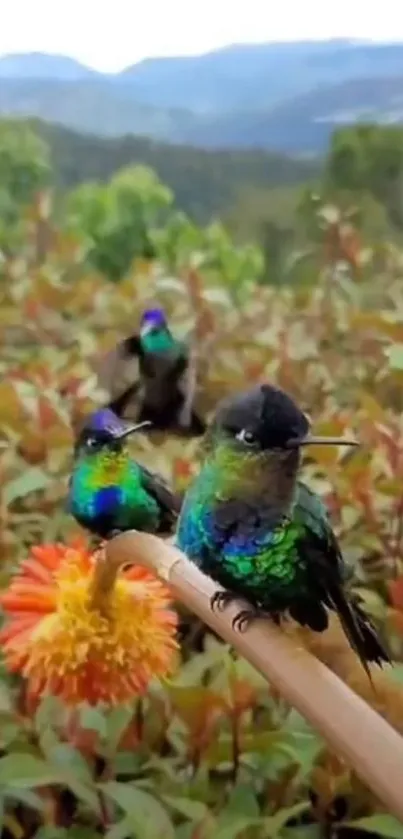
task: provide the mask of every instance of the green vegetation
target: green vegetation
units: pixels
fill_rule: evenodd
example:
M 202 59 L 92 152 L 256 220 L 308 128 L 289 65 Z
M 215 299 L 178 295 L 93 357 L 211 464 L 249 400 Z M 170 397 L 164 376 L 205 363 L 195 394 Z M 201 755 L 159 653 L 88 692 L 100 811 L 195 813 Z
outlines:
M 11 156 L 0 181 L 18 231 L 9 249 L 2 248 L 0 291 L 0 587 L 3 593 L 33 545 L 71 541 L 79 529 L 64 510 L 74 431 L 86 414 L 105 399 L 93 373 L 95 361 L 134 327 L 144 306 L 156 300 L 165 307 L 175 332 L 182 336 L 195 324 L 200 344 L 199 409 L 208 416 L 220 397 L 264 377 L 291 391 L 312 417 L 317 433 L 338 434 L 355 430 L 364 445 L 350 455 L 317 447 L 305 465 L 305 478 L 325 498 L 352 572 L 351 587 L 359 590 L 397 664 L 391 673 L 374 674 L 375 693 L 335 623 L 323 636 L 289 627 L 293 634 L 403 733 L 403 553 L 401 463 L 403 448 L 403 299 L 399 229 L 392 229 L 386 207 L 357 188 L 341 201 L 331 199 L 329 183 L 321 185 L 326 201 L 310 188 L 297 197 L 285 193 L 266 214 L 264 194 L 249 191 L 242 200 L 257 208 L 251 230 L 236 231 L 242 243 L 235 246 L 225 226 L 217 222 L 203 228 L 175 206 L 172 193 L 149 168 L 127 168 L 100 185 L 90 183 L 58 195 L 54 207 L 46 195 L 49 178 L 46 148 L 27 132 L 31 163 Z M 248 666 L 179 605 L 181 657 L 170 681 L 153 683 L 144 696 L 112 710 L 83 704 L 72 712 L 61 701 L 44 695 L 38 704 L 27 691 L 27 679 L 18 672 L 10 674 L 2 657 L 0 676 L 0 799 L 4 839 L 294 839 L 403 837 L 403 828 L 302 719 Z M 141 462 L 165 474 L 179 490 L 184 488 L 199 465 L 200 442 L 170 439 L 132 443 Z M 48 615 L 58 614 L 57 584 L 37 571 L 36 585 L 28 591 L 30 609 L 19 642 L 27 653 L 38 648 Z M 266 222 L 266 253 L 246 240 Z M 275 251 L 275 209 L 281 207 L 276 221 L 283 232 L 282 248 Z M 0 144 L 10 156 L 9 124 L 0 133 Z M 18 171 L 26 172 L 26 189 L 17 190 Z M 35 186 L 46 190 L 29 205 Z M 7 620 L 7 600 L 2 599 L 2 623 Z M 18 671 L 25 662 L 17 643 Z
M 369 124 L 339 131 L 334 135 L 330 150 L 326 173 L 329 181 L 330 189 L 343 189 L 362 194 L 369 194 L 386 209 L 391 223 L 399 228 L 403 227 L 403 209 L 402 196 L 403 174 L 403 130 L 398 127 L 382 127 Z
M 283 155 L 264 152 L 213 151 L 209 152 L 190 147 L 169 145 L 142 138 L 131 136 L 109 139 L 79 134 L 60 127 L 34 122 L 33 127 L 49 144 L 57 185 L 63 188 L 71 188 L 87 181 L 108 179 L 119 169 L 135 163 L 151 167 L 162 181 L 173 191 L 178 207 L 200 223 L 208 221 L 215 215 L 220 215 L 231 207 L 240 191 L 251 186 L 268 188 L 289 185 L 301 185 L 316 175 L 319 169 L 318 164 L 294 160 Z
M 0 129 L 0 247 L 7 250 L 18 242 L 20 215 L 22 210 L 30 206 L 38 193 L 50 180 L 50 161 L 49 150 L 45 142 L 24 123 L 16 125 L 11 121 L 2 121 Z

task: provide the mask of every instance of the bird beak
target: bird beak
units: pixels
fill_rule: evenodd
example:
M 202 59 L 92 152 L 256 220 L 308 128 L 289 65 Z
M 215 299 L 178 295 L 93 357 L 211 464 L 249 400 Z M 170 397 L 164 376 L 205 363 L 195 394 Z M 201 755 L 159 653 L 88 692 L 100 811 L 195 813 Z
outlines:
M 347 446 L 358 446 L 360 445 L 358 441 L 351 439 L 339 437 L 333 437 L 317 436 L 309 434 L 304 437 L 291 439 L 287 443 L 287 448 L 297 448 L 301 446 L 312 445 L 324 445 Z
M 153 424 L 149 421 L 144 421 L 132 426 L 130 426 L 118 435 L 118 439 L 121 440 L 145 427 L 151 426 Z

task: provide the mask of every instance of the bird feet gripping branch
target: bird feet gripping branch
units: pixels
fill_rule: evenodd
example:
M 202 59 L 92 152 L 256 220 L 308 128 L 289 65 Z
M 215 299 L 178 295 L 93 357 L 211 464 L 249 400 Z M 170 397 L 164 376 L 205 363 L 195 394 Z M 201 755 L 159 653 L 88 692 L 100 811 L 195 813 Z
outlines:
M 268 617 L 267 613 L 260 609 L 252 606 L 250 608 L 241 610 L 234 618 L 232 622 L 232 628 L 240 632 L 245 632 L 253 621 L 264 618 L 267 619 Z M 213 611 L 224 611 L 227 606 L 232 602 L 239 600 L 239 596 L 232 592 L 226 590 L 216 592 L 211 599 L 210 605 Z M 277 623 L 276 616 L 271 616 L 273 620 Z

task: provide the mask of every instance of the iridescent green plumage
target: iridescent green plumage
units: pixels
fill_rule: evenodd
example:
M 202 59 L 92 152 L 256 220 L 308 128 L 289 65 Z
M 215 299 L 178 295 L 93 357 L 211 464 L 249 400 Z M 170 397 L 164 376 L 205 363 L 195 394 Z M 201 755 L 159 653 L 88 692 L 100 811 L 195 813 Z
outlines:
M 276 621 L 287 615 L 318 632 L 328 627 L 328 609 L 336 611 L 351 644 L 366 667 L 366 661 L 382 662 L 388 659 L 367 617 L 359 605 L 350 598 L 345 588 L 345 567 L 326 509 L 318 497 L 298 479 L 301 446 L 308 442 L 319 442 L 319 438 L 310 437 L 307 419 L 287 395 L 269 386 L 262 386 L 225 403 L 219 409 L 210 433 L 209 448 L 200 473 L 186 494 L 177 528 L 177 544 L 201 569 L 227 590 L 215 598 L 214 604 L 222 604 L 237 597 L 245 598 L 250 605 L 235 619 L 239 627 L 258 614 L 270 615 Z
M 97 455 L 83 456 L 74 470 L 71 485 L 72 503 L 71 507 L 73 515 L 93 529 L 100 520 L 103 531 L 109 519 L 113 520 L 113 530 L 139 529 L 154 532 L 159 530 L 160 512 L 157 502 L 145 488 L 142 469 L 125 451 L 117 454 L 105 451 Z
M 69 488 L 69 503 L 70 511 L 81 525 L 102 538 L 106 538 L 115 532 L 133 529 L 155 533 L 167 533 L 173 528 L 179 508 L 179 502 L 160 476 L 150 472 L 131 457 L 124 440 L 125 428 L 111 411 L 103 409 L 94 414 L 86 425 L 76 445 L 75 461 Z
M 196 563 L 221 582 L 232 589 L 240 582 L 243 594 L 250 593 L 257 602 L 265 601 L 265 608 L 272 609 L 286 608 L 291 598 L 306 589 L 304 566 L 298 555 L 298 542 L 304 535 L 304 514 L 299 502 L 299 495 L 305 497 L 309 491 L 302 485 L 297 485 L 287 513 L 276 526 L 270 528 L 264 514 L 265 506 L 262 457 L 247 452 L 241 456 L 226 441 L 217 444 L 213 455 L 208 459 L 199 476 L 186 495 L 178 527 L 178 543 Z

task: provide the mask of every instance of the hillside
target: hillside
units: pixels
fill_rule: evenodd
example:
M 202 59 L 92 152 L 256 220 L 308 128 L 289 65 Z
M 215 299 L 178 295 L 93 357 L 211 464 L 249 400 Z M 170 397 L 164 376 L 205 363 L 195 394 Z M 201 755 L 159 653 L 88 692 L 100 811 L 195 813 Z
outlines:
M 63 124 L 70 128 L 90 133 L 94 132 L 106 136 L 116 136 L 128 133 L 139 135 L 146 135 L 170 141 L 181 140 L 183 135 L 190 131 L 193 121 L 192 115 L 180 110 L 158 108 L 135 100 L 129 87 L 116 85 L 112 82 L 96 78 L 90 79 L 73 80 L 8 78 L 0 81 L 0 114 L 27 117 L 36 117 L 43 120 Z
M 229 209 L 241 190 L 247 187 L 269 187 L 302 185 L 317 175 L 320 165 L 316 162 L 297 161 L 285 156 L 258 151 L 246 152 L 226 151 L 204 151 L 189 147 L 169 145 L 147 139 L 128 136 L 115 139 L 107 139 L 80 134 L 63 128 L 34 121 L 35 129 L 43 135 L 50 145 L 57 181 L 62 186 L 73 186 L 85 181 L 107 179 L 118 169 L 131 163 L 140 163 L 152 167 L 158 175 L 175 193 L 178 205 L 196 219 L 206 221 L 213 215 Z
M 322 42 L 274 43 L 251 45 L 235 45 L 200 56 L 146 59 L 116 74 L 102 74 L 64 56 L 49 56 L 38 53 L 0 57 L 0 114 L 32 116 L 77 130 L 117 138 L 123 134 L 144 135 L 168 142 L 191 144 L 201 148 L 259 148 L 302 153 L 323 151 L 334 125 L 367 117 L 382 122 L 401 121 L 400 99 L 403 88 L 403 44 L 373 44 L 344 40 Z
M 393 77 L 403 73 L 403 44 L 378 44 L 339 39 L 325 41 L 311 41 L 233 45 L 198 56 L 175 58 L 151 58 L 138 63 L 119 74 L 115 80 L 129 82 L 136 96 L 157 107 L 180 107 L 203 113 L 268 108 L 290 97 L 313 90 L 320 85 L 330 85 L 356 79 Z
M 268 111 L 225 114 L 220 118 L 212 118 L 203 126 L 199 126 L 196 133 L 191 126 L 185 133 L 184 139 L 192 144 L 198 142 L 202 147 L 223 148 L 229 146 L 236 148 L 251 148 L 280 149 L 288 154 L 305 153 L 316 153 L 325 151 L 331 135 L 340 125 L 362 121 L 385 123 L 403 123 L 403 72 L 401 76 L 390 78 L 366 79 L 344 82 L 337 85 L 319 87 L 314 91 L 294 98 Z

